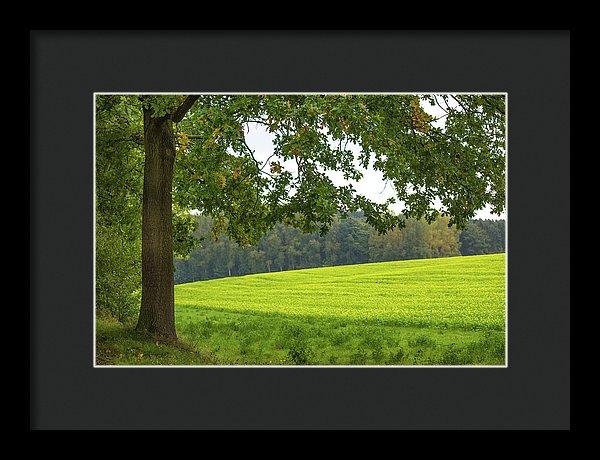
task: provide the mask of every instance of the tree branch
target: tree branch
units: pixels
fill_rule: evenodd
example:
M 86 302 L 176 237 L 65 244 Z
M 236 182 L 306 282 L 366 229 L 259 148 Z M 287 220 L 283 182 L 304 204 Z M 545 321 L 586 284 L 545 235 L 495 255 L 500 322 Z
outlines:
M 186 97 L 182 104 L 173 112 L 172 117 L 173 122 L 178 123 L 180 122 L 195 102 L 200 96 L 198 95 L 191 95 Z
M 437 95 L 433 95 L 433 97 L 437 105 L 441 110 L 445 112 L 446 115 L 448 115 L 448 111 L 442 107 L 437 98 Z
M 258 160 L 254 157 L 254 153 L 250 147 L 248 145 L 243 137 L 240 140 L 243 145 L 249 154 L 251 158 L 254 162 L 257 168 L 258 174 L 260 175 L 262 171 L 260 167 L 260 164 Z M 259 184 L 257 180 L 256 189 L 256 199 L 254 205 L 255 206 L 257 205 L 260 199 L 260 193 Z M 269 174 L 265 172 L 265 174 Z
M 269 126 L 269 124 L 266 120 L 260 119 L 248 119 L 243 123 L 253 123 L 260 124 L 264 125 Z
M 272 158 L 278 154 L 274 153 L 270 155 L 265 161 L 262 168 L 261 167 L 260 172 L 263 172 L 263 170 L 267 165 L 271 159 Z
M 499 106 L 496 103 L 496 102 L 493 97 L 486 95 L 484 95 L 483 98 L 487 103 L 490 106 L 499 114 L 503 115 L 504 114 L 504 110 L 501 110 Z
M 469 114 L 473 111 L 468 110 L 465 106 L 455 95 L 451 95 L 454 100 L 462 107 L 465 113 Z

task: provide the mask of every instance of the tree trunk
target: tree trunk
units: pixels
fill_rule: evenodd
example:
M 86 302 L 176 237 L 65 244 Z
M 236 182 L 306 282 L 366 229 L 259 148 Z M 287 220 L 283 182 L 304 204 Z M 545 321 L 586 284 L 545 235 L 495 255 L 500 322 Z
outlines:
M 172 225 L 172 186 L 175 155 L 175 143 L 173 133 L 172 120 L 170 116 L 153 118 L 151 109 L 144 109 L 144 142 L 145 152 L 142 221 L 142 297 L 140 313 L 136 329 L 155 334 L 167 339 L 176 339 L 174 308 L 174 279 Z

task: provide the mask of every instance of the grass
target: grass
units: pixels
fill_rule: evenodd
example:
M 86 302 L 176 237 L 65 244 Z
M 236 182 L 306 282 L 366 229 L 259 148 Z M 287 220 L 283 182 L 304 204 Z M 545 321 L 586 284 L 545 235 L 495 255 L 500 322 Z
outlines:
M 505 279 L 504 254 L 436 259 L 427 259 L 330 267 L 244 276 L 183 284 L 175 286 L 175 295 L 178 311 L 194 316 L 199 311 L 216 311 L 295 318 L 306 318 L 374 322 L 396 326 L 427 327 L 458 327 L 468 329 L 504 330 Z
M 96 365 L 184 365 L 207 365 L 220 363 L 208 353 L 197 350 L 189 344 L 181 340 L 170 343 L 161 342 L 146 334 L 135 331 L 132 325 L 127 325 L 110 318 L 96 318 Z
M 171 348 L 149 340 L 141 341 L 139 347 L 133 330 L 100 327 L 108 341 L 120 334 L 119 347 L 112 351 L 106 362 L 126 364 L 312 365 L 503 365 L 505 357 L 505 254 L 414 260 L 310 269 L 204 281 L 175 286 L 176 320 L 180 348 Z

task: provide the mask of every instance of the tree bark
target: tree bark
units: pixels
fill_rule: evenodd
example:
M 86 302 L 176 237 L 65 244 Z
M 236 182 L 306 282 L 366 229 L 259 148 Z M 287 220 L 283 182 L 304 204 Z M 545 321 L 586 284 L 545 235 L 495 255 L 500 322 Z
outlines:
M 145 152 L 142 221 L 142 296 L 140 313 L 136 329 L 149 332 L 167 339 L 176 339 L 174 308 L 174 278 L 172 228 L 172 193 L 173 171 L 176 150 L 173 132 L 173 122 L 170 116 L 152 118 L 152 109 L 144 109 L 144 144 Z

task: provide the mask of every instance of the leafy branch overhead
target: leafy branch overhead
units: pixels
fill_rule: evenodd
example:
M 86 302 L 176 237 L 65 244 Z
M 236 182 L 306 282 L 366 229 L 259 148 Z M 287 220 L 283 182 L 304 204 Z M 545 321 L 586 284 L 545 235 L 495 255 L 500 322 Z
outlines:
M 358 180 L 362 177 L 361 168 L 379 169 L 395 189 L 398 198 L 405 206 L 404 216 L 434 221 L 440 214 L 450 216 L 450 224 L 463 228 L 476 211 L 489 203 L 497 214 L 504 210 L 505 154 L 505 101 L 502 95 L 301 95 L 212 95 L 200 97 L 177 126 L 179 145 L 173 199 L 183 207 L 197 209 L 221 222 L 218 230 L 225 232 L 242 244 L 254 243 L 277 222 L 283 222 L 309 232 L 319 230 L 325 234 L 337 214 L 346 215 L 359 209 L 363 210 L 369 223 L 382 233 L 404 224 L 403 219 L 388 212 L 389 202 L 381 204 L 357 194 L 351 185 L 335 185 L 328 175 L 328 171 L 340 171 L 346 179 Z M 260 125 L 274 136 L 274 154 L 266 160 L 259 160 L 246 141 L 246 134 L 251 124 Z M 157 116 L 187 105 L 191 100 L 183 97 L 167 100 L 157 97 Z M 435 105 L 444 112 L 443 121 L 430 115 L 424 109 L 425 104 Z

